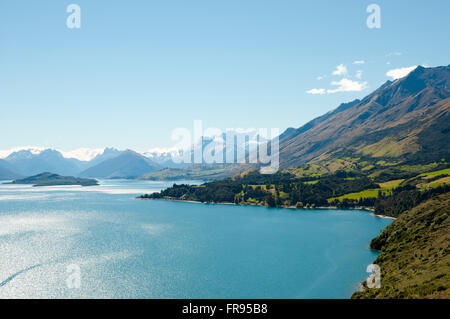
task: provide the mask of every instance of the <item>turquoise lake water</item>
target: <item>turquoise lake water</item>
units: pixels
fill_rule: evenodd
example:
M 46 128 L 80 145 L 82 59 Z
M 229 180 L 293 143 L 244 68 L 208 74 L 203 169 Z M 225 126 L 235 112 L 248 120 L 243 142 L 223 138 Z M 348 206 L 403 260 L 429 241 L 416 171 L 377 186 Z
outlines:
M 367 276 L 366 268 L 378 255 L 369 249 L 369 242 L 392 220 L 375 217 L 368 212 L 356 210 L 298 210 L 146 200 L 137 200 L 134 196 L 168 187 L 173 183 L 159 182 L 108 180 L 99 186 L 85 188 L 72 186 L 36 188 L 25 185 L 0 185 L 0 298 L 349 298 Z M 80 288 L 69 288 L 67 282 L 74 265 L 79 268 Z

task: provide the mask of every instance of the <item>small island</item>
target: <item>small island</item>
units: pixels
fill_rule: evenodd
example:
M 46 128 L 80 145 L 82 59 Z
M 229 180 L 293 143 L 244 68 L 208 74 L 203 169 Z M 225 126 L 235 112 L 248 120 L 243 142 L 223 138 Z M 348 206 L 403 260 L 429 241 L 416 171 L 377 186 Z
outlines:
M 94 179 L 80 178 L 69 176 L 63 176 L 52 173 L 46 172 L 40 174 L 22 179 L 15 180 L 5 184 L 32 184 L 34 187 L 47 186 L 76 185 L 85 186 L 94 186 L 99 185 L 98 181 Z

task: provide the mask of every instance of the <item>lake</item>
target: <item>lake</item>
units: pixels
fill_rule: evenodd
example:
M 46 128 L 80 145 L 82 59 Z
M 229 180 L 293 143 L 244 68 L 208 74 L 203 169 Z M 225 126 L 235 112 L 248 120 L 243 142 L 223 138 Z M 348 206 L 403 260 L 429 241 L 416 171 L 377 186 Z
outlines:
M 103 180 L 99 186 L 85 188 L 74 186 L 34 188 L 28 185 L 0 185 L 0 298 L 349 298 L 367 276 L 366 267 L 377 257 L 377 253 L 369 249 L 370 240 L 389 224 L 392 220 L 375 217 L 367 211 L 353 210 L 306 210 L 280 209 L 250 206 L 221 205 L 135 199 L 135 196 L 171 186 L 173 182 L 161 182 L 114 180 Z M 79 287 L 73 284 L 72 278 L 79 278 Z

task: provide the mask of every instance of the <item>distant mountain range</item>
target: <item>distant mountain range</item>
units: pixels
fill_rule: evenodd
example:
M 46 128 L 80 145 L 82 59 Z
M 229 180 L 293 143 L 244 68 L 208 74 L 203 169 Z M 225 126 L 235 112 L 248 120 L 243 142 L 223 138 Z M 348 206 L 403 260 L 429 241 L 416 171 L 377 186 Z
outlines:
M 81 161 L 74 159 L 70 159 L 63 157 L 61 153 L 54 150 L 48 149 L 38 153 L 34 153 L 29 150 L 22 150 L 11 154 L 4 159 L 14 168 L 14 171 L 21 175 L 26 176 L 35 175 L 44 172 L 52 172 L 63 175 L 75 175 L 81 171 L 83 164 Z
M 3 159 L 0 159 L 0 180 L 7 180 L 16 179 L 22 177 L 35 175 L 46 172 L 67 176 L 76 176 L 104 178 L 134 178 L 169 166 L 161 165 L 142 155 L 130 150 L 124 151 L 120 151 L 114 148 L 106 148 L 100 153 L 88 161 L 82 161 L 78 159 L 64 157 L 62 152 L 50 149 L 29 148 L 31 149 L 24 149 L 13 152 Z M 162 159 L 155 155 L 155 156 L 162 165 L 167 161 L 166 156 Z
M 113 148 L 105 148 L 103 152 L 99 154 L 89 161 L 87 163 L 83 168 L 84 170 L 97 165 L 103 162 L 114 158 L 120 155 L 123 152 Z
M 299 128 L 289 128 L 280 135 L 280 168 L 294 168 L 306 165 L 324 173 L 352 167 L 356 169 L 368 169 L 381 163 L 388 166 L 402 162 L 428 162 L 448 158 L 450 151 L 449 135 L 450 131 L 450 66 L 426 68 L 420 66 L 407 76 L 394 82 L 388 81 L 374 92 L 362 99 L 343 104 L 334 110 L 313 120 Z M 215 166 L 200 164 L 193 165 L 175 163 L 173 156 L 174 150 L 156 150 L 140 153 L 129 150 L 121 151 L 113 148 L 97 149 L 81 149 L 70 152 L 62 152 L 55 150 L 36 147 L 0 152 L 0 179 L 13 179 L 48 172 L 64 175 L 100 178 L 134 178 L 144 176 L 151 179 L 162 179 L 173 176 L 191 176 L 194 171 L 196 177 L 201 178 L 201 170 L 205 169 L 208 176 L 216 176 L 225 177 L 239 172 L 239 167 L 231 166 L 217 165 L 218 172 L 214 172 Z M 253 133 L 234 133 L 250 136 L 249 148 L 244 150 L 242 145 L 239 153 L 247 154 L 250 149 L 257 147 L 255 140 L 264 141 L 255 130 Z M 216 142 L 209 137 L 205 137 L 194 146 L 194 150 L 205 146 L 213 148 Z M 248 165 L 242 165 L 242 170 L 248 169 Z M 226 135 L 221 135 L 222 140 L 226 140 Z M 235 158 L 239 157 L 235 149 Z M 151 174 L 157 171 L 162 171 L 157 174 Z M 230 152 L 225 148 L 224 153 Z
M 189 171 L 185 175 L 182 171 L 180 176 L 190 176 L 193 170 L 198 171 L 198 176 L 202 176 L 201 171 L 205 170 L 206 176 L 211 177 L 211 171 L 214 171 L 215 176 L 227 176 L 237 171 L 236 165 L 227 173 L 227 168 L 221 164 L 206 164 L 205 162 L 193 165 L 189 163 L 180 163 L 174 159 L 175 149 L 156 149 L 141 153 L 130 150 L 122 151 L 114 148 L 96 149 L 83 149 L 67 152 L 63 152 L 52 149 L 47 149 L 39 147 L 31 147 L 27 148 L 19 148 L 9 151 L 0 151 L 0 157 L 4 157 L 0 162 L 0 179 L 6 180 L 48 172 L 66 176 L 73 176 L 103 178 L 136 178 L 160 170 L 166 169 L 169 174 L 159 174 L 163 180 L 166 175 L 170 177 L 174 169 L 178 172 L 185 169 Z M 246 135 L 249 143 L 248 150 L 241 147 L 239 152 L 235 149 L 235 154 L 248 154 L 248 151 L 255 148 L 258 137 L 257 131 L 250 132 L 234 132 L 236 139 L 236 145 L 238 140 L 245 140 Z M 195 150 L 208 148 L 215 149 L 217 141 L 210 137 L 203 137 L 202 141 L 194 145 L 191 155 L 192 162 Z M 225 134 L 219 137 L 226 141 Z M 224 175 L 218 173 L 215 169 L 220 170 Z M 225 155 L 227 151 L 226 146 L 223 150 Z M 266 139 L 258 138 L 262 141 Z

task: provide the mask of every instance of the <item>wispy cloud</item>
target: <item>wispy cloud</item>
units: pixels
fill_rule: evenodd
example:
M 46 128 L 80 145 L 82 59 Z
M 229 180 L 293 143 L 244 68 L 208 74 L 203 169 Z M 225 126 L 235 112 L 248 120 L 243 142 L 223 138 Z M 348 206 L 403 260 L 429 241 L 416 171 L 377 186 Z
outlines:
M 339 64 L 336 68 L 332 73 L 333 75 L 338 76 L 343 76 L 341 80 L 337 81 L 333 81 L 329 84 L 333 87 L 328 89 L 324 88 L 314 88 L 305 92 L 308 94 L 315 95 L 319 95 L 332 94 L 340 92 L 358 92 L 363 90 L 368 87 L 368 82 L 361 80 L 363 76 L 363 70 L 357 70 L 354 77 L 358 80 L 352 80 L 345 76 L 348 75 L 348 71 L 347 67 L 343 64 Z M 360 65 L 366 63 L 362 60 L 358 60 L 353 62 L 353 64 Z M 325 76 L 319 76 L 316 80 L 321 80 L 325 78 Z
M 105 150 L 104 148 L 93 149 L 85 148 L 81 148 L 79 149 L 73 150 L 68 152 L 60 151 L 65 158 L 74 158 L 83 161 L 89 161 L 93 159 L 97 156 L 103 154 Z
M 355 75 L 356 78 L 358 79 L 362 79 L 363 71 L 362 70 L 358 70 Z
M 387 57 L 396 56 L 400 56 L 403 54 L 400 52 L 392 52 L 390 53 L 389 53 L 385 56 Z
M 341 64 L 336 67 L 336 69 L 331 73 L 334 75 L 344 75 L 348 74 L 348 72 L 346 66 L 343 64 Z
M 306 93 L 314 95 L 322 95 L 326 93 L 326 90 L 323 88 L 313 88 L 313 89 L 306 91 Z
M 317 80 L 321 80 L 327 77 L 325 76 L 327 75 L 320 75 L 322 76 L 318 76 L 317 79 Z
M 368 83 L 366 82 L 355 81 L 345 78 L 344 78 L 339 81 L 335 81 L 331 82 L 331 85 L 336 86 L 338 87 L 334 89 L 328 89 L 326 93 L 331 94 L 341 92 L 358 92 L 363 90 L 368 87 Z
M 394 69 L 390 70 L 386 73 L 386 75 L 394 79 L 394 80 L 402 78 L 406 76 L 411 72 L 417 68 L 417 66 L 410 66 L 412 67 L 407 67 Z

